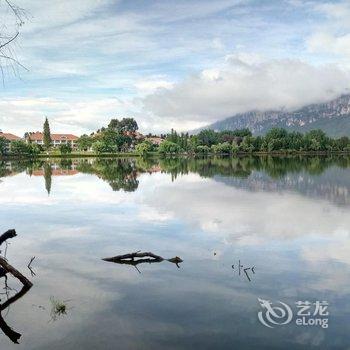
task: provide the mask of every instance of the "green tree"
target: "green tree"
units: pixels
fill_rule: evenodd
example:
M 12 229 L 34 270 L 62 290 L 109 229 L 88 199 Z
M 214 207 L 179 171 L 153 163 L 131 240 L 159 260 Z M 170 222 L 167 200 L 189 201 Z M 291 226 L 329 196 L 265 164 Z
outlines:
M 70 144 L 61 144 L 59 147 L 60 153 L 63 154 L 70 154 L 72 152 L 72 148 Z
M 47 118 L 46 117 L 43 127 L 43 141 L 45 149 L 49 149 L 51 146 L 52 141 L 51 136 L 49 122 Z
M 84 133 L 77 141 L 77 146 L 78 150 L 82 151 L 86 151 L 89 150 L 92 146 L 93 142 L 93 138 L 85 134 Z
M 317 151 L 322 151 L 327 150 L 331 148 L 331 144 L 330 140 L 327 136 L 324 131 L 323 131 L 319 129 L 317 130 L 312 130 L 305 135 L 306 147 L 307 145 L 308 150 Z
M 11 153 L 15 155 L 21 155 L 30 154 L 30 152 L 29 145 L 25 142 L 21 140 L 16 140 L 11 142 Z
M 233 131 L 233 135 L 239 137 L 243 137 L 241 138 L 248 136 L 252 136 L 252 132 L 247 128 L 242 128 L 244 129 L 237 129 Z
M 120 132 L 125 132 L 129 131 L 130 132 L 134 132 L 138 130 L 138 125 L 135 119 L 133 118 L 123 118 L 123 119 L 119 121 L 118 119 L 111 119 L 110 124 L 109 122 L 108 129 L 109 129 Z
M 123 118 L 120 123 L 121 129 L 121 131 L 125 131 L 134 132 L 138 130 L 138 125 L 135 119 L 133 118 Z
M 112 153 L 123 150 L 126 151 L 129 147 L 132 141 L 130 137 L 123 134 L 115 130 L 109 128 L 99 133 L 99 134 L 95 139 L 95 141 L 92 146 L 95 152 L 98 150 L 98 153 Z
M 142 156 L 144 156 L 153 151 L 153 146 L 150 142 L 146 140 L 136 145 L 135 149 L 138 154 Z
M 6 155 L 8 152 L 9 142 L 6 138 L 2 137 L 0 137 L 0 155 Z
M 216 145 L 212 145 L 211 149 L 214 153 L 219 154 L 230 154 L 232 151 L 232 147 L 229 142 L 224 142 Z
M 250 153 L 254 151 L 254 138 L 251 136 L 248 136 L 244 137 L 242 142 L 239 147 L 240 147 L 240 151 L 241 150 L 244 152 Z
M 203 130 L 198 133 L 197 138 L 198 144 L 203 146 L 207 146 L 211 147 L 213 144 L 217 144 L 218 142 L 218 135 L 215 131 L 210 129 L 205 129 L 207 130 Z
M 210 149 L 211 150 L 209 146 L 205 145 L 200 145 L 196 147 L 195 152 L 198 154 L 206 155 L 206 154 L 210 153 Z
M 28 143 L 27 145 L 28 153 L 33 156 L 40 154 L 42 151 L 42 147 L 39 145 L 35 143 Z
M 102 141 L 97 141 L 93 143 L 92 147 L 94 152 L 99 154 L 104 153 L 113 153 L 117 151 L 117 149 L 115 145 L 107 143 L 105 140 L 100 140 Z
M 182 151 L 181 147 L 177 144 L 173 142 L 166 140 L 160 144 L 158 148 L 158 152 L 161 154 L 176 154 L 182 152 Z

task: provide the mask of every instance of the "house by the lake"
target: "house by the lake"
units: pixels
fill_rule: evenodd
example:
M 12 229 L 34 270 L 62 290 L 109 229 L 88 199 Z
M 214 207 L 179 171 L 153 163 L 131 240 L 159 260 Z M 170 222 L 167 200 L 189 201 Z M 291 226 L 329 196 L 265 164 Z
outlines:
M 64 144 L 70 144 L 72 148 L 76 148 L 76 143 L 79 137 L 72 134 L 51 134 L 52 145 L 53 147 L 57 147 Z M 42 132 L 34 132 L 32 133 L 28 133 L 26 136 L 26 141 L 35 143 L 39 145 L 44 145 L 44 136 Z
M 0 138 L 4 138 L 8 141 L 9 141 L 8 145 L 8 149 L 12 148 L 11 147 L 11 142 L 21 140 L 21 137 L 15 135 L 10 133 L 5 133 L 0 130 Z
M 13 141 L 20 140 L 21 140 L 21 137 L 15 135 L 10 133 L 5 133 L 0 130 L 0 137 L 2 137 L 11 142 Z

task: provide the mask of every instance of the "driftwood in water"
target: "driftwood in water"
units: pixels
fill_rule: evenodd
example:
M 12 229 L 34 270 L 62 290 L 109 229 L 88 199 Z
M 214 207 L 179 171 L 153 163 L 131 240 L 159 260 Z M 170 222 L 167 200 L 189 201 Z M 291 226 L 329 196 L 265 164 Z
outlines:
M 3 318 L 0 312 L 0 328 L 3 332 L 13 343 L 18 344 L 19 344 L 19 340 L 21 336 L 21 334 L 12 329 L 6 322 Z
M 24 286 L 31 287 L 33 286 L 32 282 L 31 282 L 16 269 L 5 260 L 4 258 L 0 257 L 0 265 L 4 271 L 10 273 L 21 282 Z
M 150 252 L 141 252 L 139 251 L 137 252 L 122 255 L 114 256 L 116 257 L 106 258 L 105 258 L 101 260 L 112 262 L 120 262 L 120 261 L 129 259 L 132 261 L 136 260 L 134 259 L 137 258 L 141 258 L 148 257 L 153 258 L 148 260 L 155 260 L 159 262 L 163 261 L 165 259 L 160 256 L 154 254 Z
M 0 236 L 0 245 L 6 241 L 7 239 L 16 237 L 17 235 L 15 230 L 13 229 L 11 229 L 7 231 Z
M 5 283 L 7 287 L 7 274 L 9 273 L 19 280 L 23 285 L 22 289 L 13 296 L 8 298 L 4 303 L 0 304 L 0 327 L 4 334 L 10 338 L 12 342 L 18 344 L 21 334 L 12 329 L 6 322 L 2 316 L 1 312 L 7 308 L 12 304 L 22 297 L 30 290 L 33 285 L 27 278 L 10 264 L 9 264 L 5 258 L 0 256 L 0 278 L 4 276 L 6 280 Z M 0 245 L 8 239 L 17 236 L 16 231 L 14 230 L 9 230 L 0 236 Z
M 165 259 L 162 257 L 151 252 L 142 252 L 139 251 L 135 252 L 102 259 L 103 260 L 109 262 L 114 262 L 114 263 L 130 265 L 135 267 L 139 264 L 146 263 L 158 263 L 164 261 L 168 261 L 172 263 L 175 263 L 178 268 L 180 267 L 179 263 L 183 262 L 183 260 L 177 256 L 173 258 L 169 259 Z M 135 259 L 138 258 L 137 260 Z

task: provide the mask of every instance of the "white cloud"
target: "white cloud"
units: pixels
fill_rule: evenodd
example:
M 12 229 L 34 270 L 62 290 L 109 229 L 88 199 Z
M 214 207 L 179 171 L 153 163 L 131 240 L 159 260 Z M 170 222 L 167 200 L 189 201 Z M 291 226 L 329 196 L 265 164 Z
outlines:
M 15 99 L 2 99 L 0 102 L 1 117 L 3 124 L 12 126 L 10 131 L 22 135 L 27 131 L 32 131 L 41 130 L 45 115 L 49 118 L 52 132 L 68 132 L 80 134 L 90 132 L 108 124 L 109 120 L 118 113 L 122 114 L 128 108 L 127 102 L 114 98 L 101 98 L 74 100 L 47 98 L 19 98 Z
M 152 77 L 150 78 L 137 81 L 135 84 L 136 89 L 142 94 L 148 94 L 153 93 L 159 89 L 169 89 L 173 87 L 174 83 L 167 80 L 162 77 Z
M 76 130 L 93 130 L 112 114 L 130 113 L 130 116 L 136 116 L 144 131 L 164 132 L 172 127 L 181 130 L 192 129 L 231 115 L 253 109 L 296 108 L 306 103 L 317 102 L 332 98 L 345 91 L 349 85 L 349 73 L 328 65 L 315 66 L 314 62 L 322 63 L 334 62 L 349 70 L 347 60 L 350 55 L 349 23 L 350 5 L 347 1 L 334 3 L 294 0 L 270 4 L 233 0 L 212 1 L 208 0 L 150 1 L 139 5 L 119 0 L 55 0 L 48 2 L 29 0 L 17 0 L 16 4 L 28 10 L 29 19 L 23 27 L 17 53 L 18 58 L 30 71 L 21 73 L 25 84 L 17 81 L 4 93 L 13 99 L 47 98 L 60 104 L 51 117 L 70 128 L 77 122 Z M 2 105 L 0 109 L 0 120 L 4 129 L 15 131 L 26 122 L 26 129 L 37 128 L 37 121 L 52 107 L 23 110 L 16 107 L 18 118 Z M 323 54 L 332 55 L 331 59 L 325 59 Z M 294 57 L 303 57 L 303 63 Z M 96 96 L 95 101 L 91 101 L 91 96 Z M 110 103 L 114 98 L 119 103 Z
M 179 128 L 183 120 L 200 123 L 213 121 L 239 113 L 257 109 L 262 110 L 279 109 L 284 108 L 289 110 L 297 108 L 306 104 L 319 102 L 334 98 L 347 91 L 350 86 L 350 73 L 334 66 L 314 66 L 298 60 L 289 60 L 285 59 L 265 61 L 260 60 L 258 56 L 252 55 L 233 55 L 226 57 L 226 63 L 221 66 L 205 70 L 189 77 L 172 88 L 159 90 L 148 96 L 143 100 L 145 110 L 168 120 L 179 120 Z
M 324 16 L 324 20 L 318 24 L 311 35 L 306 39 L 306 46 L 309 51 L 313 53 L 321 53 L 330 55 L 334 55 L 339 58 L 338 61 L 349 68 L 346 59 L 350 58 L 350 4 L 347 0 L 342 2 L 332 3 L 331 2 L 325 3 L 317 3 L 314 7 L 314 11 Z M 340 60 L 345 59 L 344 62 Z
M 307 44 L 310 51 L 315 53 L 320 52 L 332 53 L 337 55 L 344 56 L 350 58 L 350 33 L 343 35 L 337 36 L 329 33 L 323 32 L 319 32 L 314 34 L 307 40 Z

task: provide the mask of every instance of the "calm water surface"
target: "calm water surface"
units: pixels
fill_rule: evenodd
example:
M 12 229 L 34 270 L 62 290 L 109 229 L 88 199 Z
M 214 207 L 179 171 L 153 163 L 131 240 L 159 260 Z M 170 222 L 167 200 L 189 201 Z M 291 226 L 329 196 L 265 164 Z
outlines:
M 32 280 L 34 285 L 28 293 L 0 313 L 5 324 L 22 335 L 18 344 L 14 344 L 4 332 L 0 332 L 0 349 L 50 350 L 61 349 L 289 349 L 347 349 L 350 343 L 349 327 L 350 297 L 350 159 L 343 157 L 317 158 L 264 158 L 176 160 L 109 159 L 95 160 L 71 160 L 43 162 L 0 162 L 0 232 L 15 227 L 19 235 L 0 247 L 11 264 Z M 296 326 L 297 301 L 328 301 L 328 326 Z M 139 264 L 137 267 L 106 262 L 100 259 L 140 250 L 149 251 L 166 258 L 178 256 L 184 260 L 179 267 L 169 262 Z M 258 312 L 264 310 L 257 299 L 269 300 L 279 307 L 278 300 L 288 305 L 294 314 L 290 323 L 269 328 L 259 323 Z M 1 304 L 22 288 L 18 281 L 9 275 L 6 285 L 4 277 L 0 279 Z M 26 265 L 35 256 L 32 266 L 36 275 L 32 277 Z M 64 303 L 65 309 L 61 313 L 56 310 L 57 303 Z

